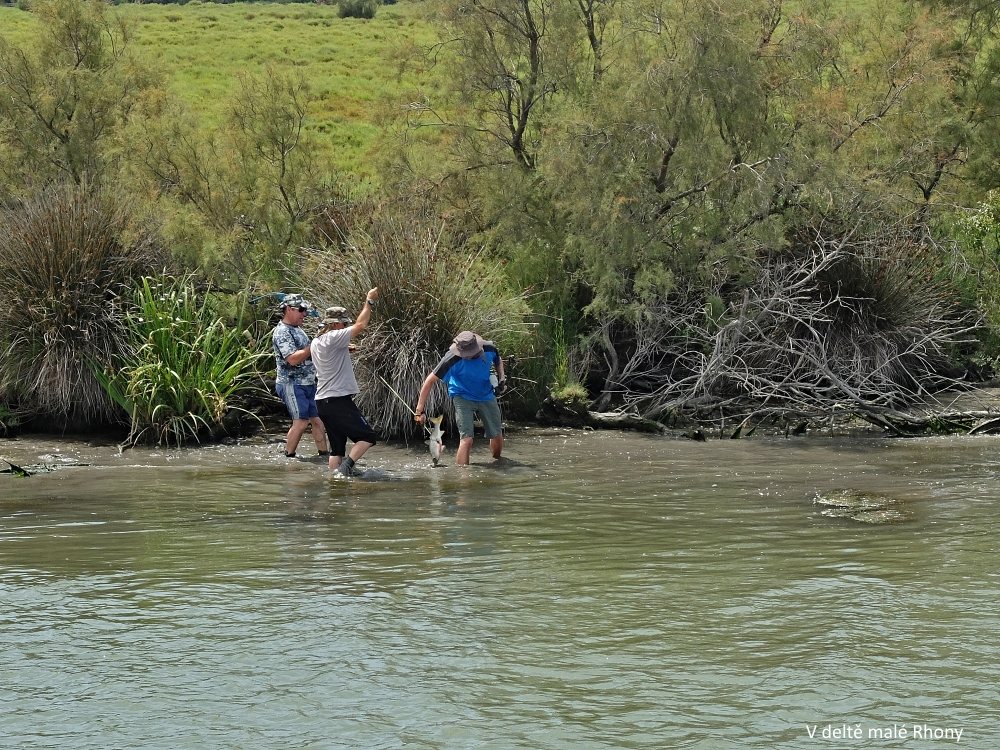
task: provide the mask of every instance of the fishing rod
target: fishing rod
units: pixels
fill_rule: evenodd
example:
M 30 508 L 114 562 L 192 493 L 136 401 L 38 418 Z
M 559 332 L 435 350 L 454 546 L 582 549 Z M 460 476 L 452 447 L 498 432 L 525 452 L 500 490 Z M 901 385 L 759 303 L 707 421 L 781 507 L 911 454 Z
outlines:
M 408 403 L 385 378 L 379 375 L 379 378 L 389 389 L 404 406 L 408 411 L 416 417 L 416 413 L 414 409 L 410 407 Z M 430 429 L 426 421 L 422 425 L 423 429 L 430 434 Z
M 401 396 L 385 378 L 380 375 L 379 374 L 379 378 L 389 389 L 404 406 L 410 413 L 416 416 L 415 410 L 409 406 L 408 402 Z

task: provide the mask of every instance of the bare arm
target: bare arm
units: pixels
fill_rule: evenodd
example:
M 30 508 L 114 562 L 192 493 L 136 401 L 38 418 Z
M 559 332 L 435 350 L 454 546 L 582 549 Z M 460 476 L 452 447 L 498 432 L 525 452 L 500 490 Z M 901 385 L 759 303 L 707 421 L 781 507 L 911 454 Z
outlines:
M 296 366 L 302 363 L 311 357 L 310 345 L 308 344 L 303 348 L 295 351 L 285 358 L 286 363 L 292 366 Z
M 378 300 L 379 294 L 378 287 L 372 289 L 367 293 L 365 302 L 362 309 L 358 314 L 355 321 L 351 327 L 351 337 L 352 339 L 364 330 L 370 320 L 374 303 Z
M 425 419 L 424 410 L 427 399 L 435 383 L 439 382 L 440 378 L 432 372 L 425 379 L 420 390 L 415 410 L 415 420 L 422 423 Z

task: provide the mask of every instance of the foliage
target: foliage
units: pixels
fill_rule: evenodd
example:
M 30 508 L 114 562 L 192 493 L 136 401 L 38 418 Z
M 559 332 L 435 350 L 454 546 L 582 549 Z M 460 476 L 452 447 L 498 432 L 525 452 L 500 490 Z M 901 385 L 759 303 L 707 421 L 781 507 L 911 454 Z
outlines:
M 141 146 L 141 163 L 136 165 L 139 180 L 153 180 L 165 214 L 184 217 L 181 223 L 167 222 L 168 228 L 176 232 L 178 252 L 187 255 L 199 266 L 229 274 L 236 280 L 262 273 L 272 275 L 295 259 L 288 256 L 289 248 L 308 240 L 313 216 L 334 190 L 317 154 L 316 139 L 304 129 L 310 90 L 301 76 L 281 73 L 269 65 L 257 76 L 241 76 L 231 98 L 225 127 L 206 132 L 189 109 L 175 102 L 162 102 L 133 129 L 132 135 Z
M 1000 351 L 1000 193 L 991 190 L 978 206 L 956 215 L 949 216 L 944 224 L 944 232 L 954 240 L 962 250 L 961 259 L 955 270 L 957 285 L 964 295 L 968 306 L 983 311 L 985 325 L 982 334 L 994 365 Z
M 362 388 L 358 400 L 361 410 L 380 426 L 393 434 L 413 434 L 416 430 L 409 410 L 415 403 L 421 383 L 447 350 L 458 331 L 473 330 L 489 340 L 495 340 L 503 356 L 516 355 L 524 346 L 530 326 L 526 322 L 526 297 L 508 286 L 501 263 L 484 251 L 472 252 L 453 247 L 454 239 L 447 227 L 437 223 L 428 214 L 399 215 L 388 206 L 371 206 L 366 222 L 361 214 L 346 243 L 314 249 L 303 284 L 316 303 L 360 308 L 369 289 L 378 286 L 382 296 L 358 350 L 356 370 Z M 446 408 L 444 390 L 436 389 L 426 406 L 429 413 L 439 413 Z
M 108 422 L 114 417 L 113 406 L 86 364 L 89 360 L 106 365 L 127 351 L 121 318 L 121 297 L 128 294 L 135 280 L 159 264 L 162 255 L 151 232 L 137 224 L 126 197 L 85 183 L 52 186 L 0 213 L 0 316 L 0 341 L 4 345 L 0 362 L 0 395 L 14 401 L 56 429 L 78 428 Z
M 827 212 L 850 214 L 853 205 L 882 205 L 888 213 L 926 233 L 934 201 L 955 196 L 954 172 L 967 136 L 955 105 L 958 87 L 948 49 L 950 33 L 938 17 L 902 4 L 839 6 L 820 1 L 797 3 L 794 12 L 771 0 L 697 3 L 626 0 L 599 3 L 526 0 L 504 5 L 443 0 L 447 35 L 453 38 L 454 115 L 436 119 L 456 132 L 451 160 L 440 160 L 435 179 L 451 206 L 483 242 L 520 261 L 523 247 L 547 283 L 560 268 L 563 280 L 557 317 L 572 321 L 576 309 L 591 374 L 607 405 L 631 385 L 622 381 L 638 338 L 666 299 L 682 299 L 694 310 L 739 300 L 768 256 L 784 251 L 789 236 Z M 660 328 L 663 347 L 685 347 L 684 328 Z M 428 120 L 447 108 L 444 102 L 427 105 Z
M 144 278 L 136 289 L 133 306 L 126 316 L 126 337 L 130 346 L 107 367 L 96 374 L 112 399 L 128 413 L 130 425 L 129 443 L 145 440 L 162 445 L 178 445 L 225 433 L 232 426 L 231 411 L 242 411 L 234 402 L 259 386 L 258 367 L 270 354 L 264 343 L 255 343 L 251 332 L 254 322 L 249 313 L 245 294 L 224 301 L 229 316 L 220 314 L 222 299 L 208 292 L 198 293 L 190 278 Z
M 340 0 L 338 14 L 340 18 L 354 18 L 371 19 L 375 17 L 377 8 L 380 3 L 375 0 Z
M 20 187 L 66 178 L 76 183 L 100 181 L 117 157 L 116 138 L 138 100 L 156 84 L 156 76 L 134 63 L 126 27 L 106 10 L 103 0 L 41 0 L 32 8 L 40 20 L 37 38 L 30 44 L 15 46 L 0 36 L 0 168 Z
M 456 62 L 454 69 L 459 90 L 473 107 L 470 113 L 474 120 L 463 127 L 468 159 L 480 163 L 499 162 L 529 169 L 535 168 L 539 143 L 542 114 L 547 103 L 561 87 L 563 71 L 558 64 L 559 45 L 565 38 L 557 22 L 561 3 L 556 0 L 485 0 L 472 6 L 457 2 L 445 5 L 444 20 L 454 35 Z
M 230 113 L 232 140 L 241 169 L 234 175 L 236 184 L 248 186 L 247 216 L 250 226 L 262 247 L 279 251 L 287 250 L 296 240 L 305 240 L 304 232 L 308 230 L 307 221 L 330 191 L 317 165 L 315 140 L 304 128 L 307 106 L 310 96 L 308 85 L 302 75 L 286 75 L 269 66 L 260 77 L 242 77 Z

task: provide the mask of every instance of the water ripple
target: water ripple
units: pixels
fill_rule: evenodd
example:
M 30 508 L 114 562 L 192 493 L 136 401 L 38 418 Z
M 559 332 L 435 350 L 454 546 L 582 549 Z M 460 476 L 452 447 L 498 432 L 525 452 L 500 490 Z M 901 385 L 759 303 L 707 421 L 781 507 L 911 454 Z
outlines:
M 392 482 L 331 482 L 320 465 L 278 461 L 267 450 L 234 447 L 187 454 L 136 453 L 127 464 L 78 451 L 78 461 L 96 465 L 12 484 L 0 507 L 0 632 L 5 747 L 446 748 L 809 748 L 806 725 L 922 723 L 965 728 L 961 746 L 993 750 L 998 722 L 998 604 L 993 443 L 980 440 L 844 443 L 833 440 L 688 443 L 634 435 L 524 431 L 512 442 L 510 467 L 425 470 L 415 451 L 380 447 L 372 460 Z M 812 501 L 817 493 L 842 489 L 892 494 L 914 511 L 910 522 L 878 527 L 822 516 Z

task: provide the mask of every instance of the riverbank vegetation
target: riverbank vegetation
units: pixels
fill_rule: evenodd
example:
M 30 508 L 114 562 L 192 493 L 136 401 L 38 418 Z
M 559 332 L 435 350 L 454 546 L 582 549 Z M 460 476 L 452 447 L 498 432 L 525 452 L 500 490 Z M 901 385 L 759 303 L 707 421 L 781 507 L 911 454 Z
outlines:
M 40 216 L 35 196 L 96 196 L 128 209 L 128 221 L 104 219 L 116 246 L 155 253 L 137 266 L 73 248 L 52 254 L 44 231 L 5 233 L 0 246 L 4 292 L 20 304 L 0 316 L 0 402 L 6 412 L 63 428 L 121 419 L 122 389 L 94 374 L 124 355 L 135 372 L 162 356 L 127 335 L 77 336 L 86 357 L 64 349 L 60 366 L 31 357 L 93 319 L 95 306 L 65 303 L 64 280 L 89 277 L 107 307 L 137 312 L 134 293 L 160 268 L 191 286 L 263 297 L 278 289 L 303 291 L 318 303 L 351 306 L 375 283 L 385 295 L 359 359 L 365 407 L 388 433 L 413 429 L 404 405 L 455 332 L 468 327 L 497 340 L 512 357 L 510 413 L 531 417 L 546 398 L 671 424 L 805 423 L 899 411 L 944 387 L 991 378 L 1000 352 L 996 126 L 996 19 L 979 0 L 831 3 L 772 0 L 690 3 L 679 0 L 414 0 L 377 7 L 373 19 L 343 17 L 335 5 L 258 3 L 107 6 L 98 0 L 35 0 L 28 11 L 0 8 L 0 183 L 6 227 Z M 218 433 L 229 405 L 228 395 L 174 416 L 180 428 L 148 431 L 167 443 Z M 229 345 L 248 374 L 239 387 L 268 376 L 256 349 Z M 36 342 L 22 329 L 56 304 L 62 317 Z M 260 307 L 236 329 L 259 332 L 273 311 Z M 26 257 L 50 259 L 32 281 L 19 273 Z
M 103 369 L 95 367 L 95 374 L 106 392 L 128 416 L 129 434 L 126 443 L 133 444 L 145 439 L 164 445 L 177 445 L 243 430 L 245 419 L 255 416 L 241 405 L 261 390 L 261 379 L 255 375 L 273 355 L 252 311 L 246 294 L 224 295 L 197 286 L 191 277 L 177 278 L 162 277 L 142 279 L 123 313 L 125 345 Z

